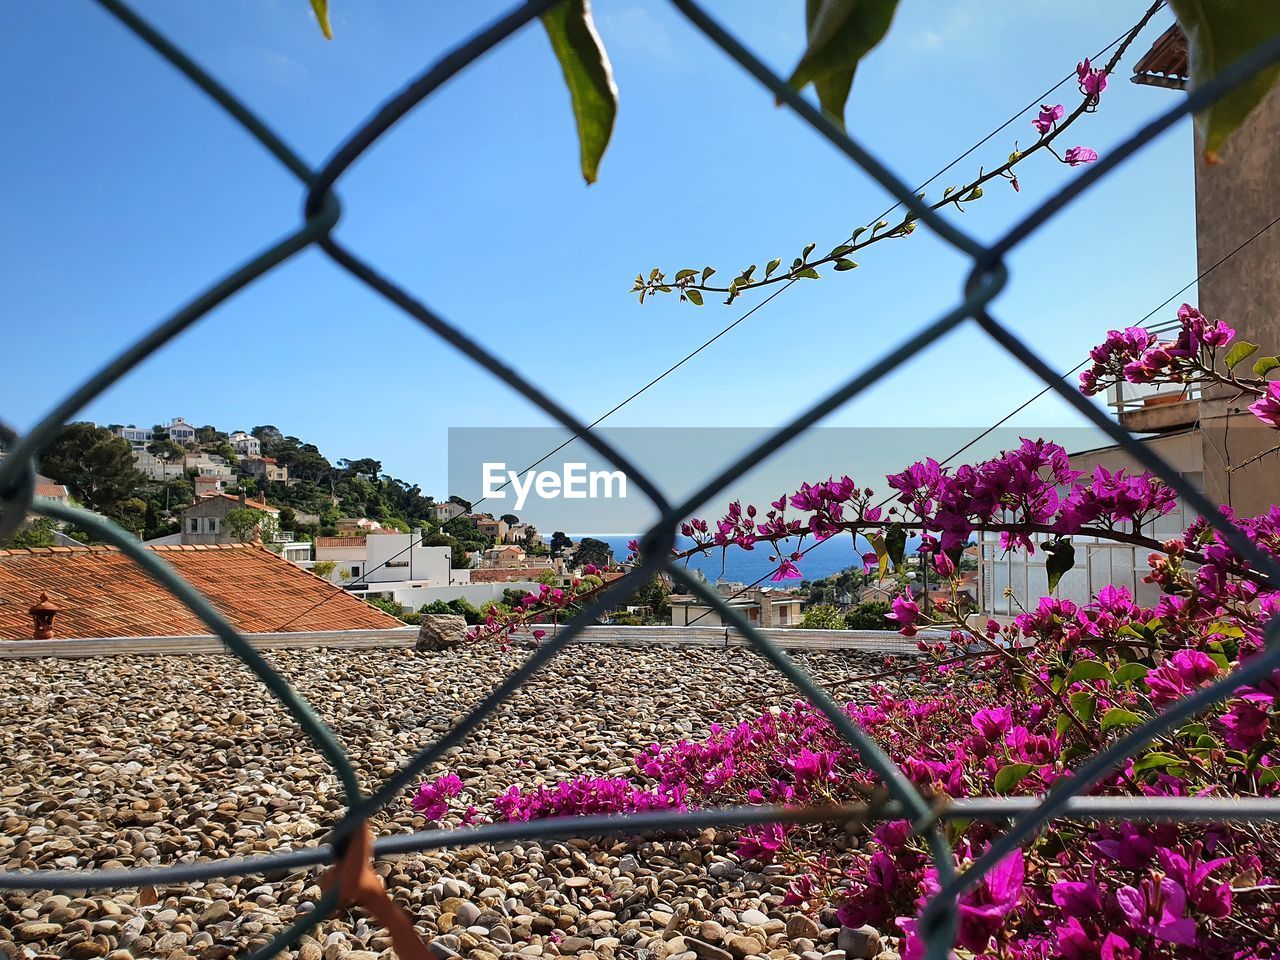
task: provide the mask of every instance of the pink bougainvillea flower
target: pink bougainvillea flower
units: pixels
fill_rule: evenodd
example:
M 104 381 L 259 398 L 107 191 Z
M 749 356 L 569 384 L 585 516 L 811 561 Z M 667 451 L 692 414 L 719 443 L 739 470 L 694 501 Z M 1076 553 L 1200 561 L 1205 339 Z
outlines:
M 802 579 L 802 574 L 798 567 L 789 559 L 784 559 L 778 569 L 771 578 L 771 582 L 780 582 L 790 579 Z
M 1274 429 L 1280 429 L 1280 381 L 1273 381 L 1268 384 L 1266 393 L 1254 403 L 1248 406 L 1249 411 L 1257 418 Z
M 1077 74 L 1079 87 L 1081 92 L 1095 99 L 1099 98 L 1101 93 L 1107 87 L 1107 76 L 1104 70 L 1100 68 L 1093 68 L 1090 58 L 1086 58 L 1077 65 Z
M 885 614 L 885 618 L 899 624 L 899 632 L 906 637 L 914 637 L 918 631 L 917 626 L 920 615 L 920 608 L 907 592 L 894 598 L 891 603 L 891 613 Z
M 1098 159 L 1098 155 L 1096 151 L 1088 147 L 1080 146 L 1075 146 L 1067 150 L 1064 156 L 1064 160 L 1068 165 L 1073 167 L 1096 161 Z
M 1059 104 L 1051 107 L 1047 105 L 1042 105 L 1038 116 L 1031 121 L 1036 130 L 1043 136 L 1051 130 L 1055 122 L 1061 119 L 1064 113 L 1063 105 Z
M 1117 890 L 1115 896 L 1117 905 L 1132 930 L 1166 942 L 1186 946 L 1196 942 L 1196 922 L 1185 915 L 1187 900 L 1185 890 L 1175 881 L 1165 876 L 1157 882 L 1151 879 L 1143 880 L 1140 887 L 1124 886 Z

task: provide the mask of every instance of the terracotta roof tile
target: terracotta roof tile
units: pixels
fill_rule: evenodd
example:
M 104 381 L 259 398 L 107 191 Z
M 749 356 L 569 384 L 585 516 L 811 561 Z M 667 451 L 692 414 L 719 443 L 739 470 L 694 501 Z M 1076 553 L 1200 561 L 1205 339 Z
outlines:
M 68 496 L 68 491 L 65 485 L 53 483 L 38 483 L 35 485 L 34 496 L 57 498 L 64 498 Z
M 316 548 L 326 547 L 330 548 L 339 547 L 364 548 L 367 542 L 364 536 L 357 537 L 318 537 L 314 540 Z
M 172 595 L 145 575 L 128 557 L 113 548 L 34 548 L 0 550 L 0 639 L 28 639 L 33 627 L 27 610 L 43 590 L 61 609 L 54 624 L 56 637 L 203 636 L 211 631 Z M 245 633 L 270 633 L 287 624 L 284 632 L 393 628 L 403 623 L 265 549 L 249 545 L 149 546 L 212 602 L 235 627 Z

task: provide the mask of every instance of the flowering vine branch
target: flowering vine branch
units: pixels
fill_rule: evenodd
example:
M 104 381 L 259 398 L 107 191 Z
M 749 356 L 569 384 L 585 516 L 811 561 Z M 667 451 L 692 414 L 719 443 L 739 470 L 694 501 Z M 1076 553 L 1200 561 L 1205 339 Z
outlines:
M 824 255 L 814 258 L 816 243 L 809 243 L 786 269 L 782 257 L 769 260 L 762 275 L 756 276 L 758 264 L 749 265 L 725 285 L 710 282 L 717 271 L 712 267 L 679 269 L 670 277 L 656 266 L 646 275 L 637 273 L 631 292 L 637 293 L 642 304 L 648 296 L 677 292 L 680 300 L 702 306 L 705 294 L 726 294 L 726 305 L 747 291 L 803 279 L 820 279 L 819 267 L 831 266 L 837 272 L 853 271 L 859 264 L 851 256 L 882 240 L 904 238 L 915 231 L 918 217 L 910 211 L 894 225 L 884 220 L 854 229 L 847 238 Z M 964 204 L 982 198 L 984 186 L 996 178 L 1006 179 L 1016 192 L 1021 186 L 1014 168 L 1035 154 L 1046 150 L 1060 162 L 1073 167 L 1096 161 L 1099 155 L 1092 148 L 1076 145 L 1059 153 L 1053 145 L 1080 117 L 1097 109 L 1108 79 L 1127 49 L 1164 2 L 1157 0 L 1126 35 L 1104 67 L 1096 68 L 1087 57 L 1077 65 L 1077 79 L 1082 100 L 1064 119 L 1064 105 L 1043 105 L 1032 123 L 1038 139 L 1024 151 L 1017 145 L 1004 163 L 989 171 L 981 170 L 976 178 L 963 185 L 946 187 L 941 198 L 928 205 L 935 212 L 951 206 L 963 213 Z M 923 202 L 924 192 L 916 196 Z

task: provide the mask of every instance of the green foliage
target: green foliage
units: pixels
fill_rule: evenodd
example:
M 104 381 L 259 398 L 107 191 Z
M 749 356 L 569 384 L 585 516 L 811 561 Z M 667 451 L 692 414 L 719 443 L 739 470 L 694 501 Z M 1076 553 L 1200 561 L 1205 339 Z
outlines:
M 1244 3 L 1239 0 L 1170 0 L 1170 4 L 1188 40 L 1191 78 L 1194 84 L 1202 85 L 1263 42 L 1280 35 L 1280 5 L 1270 0 Z M 1280 66 L 1272 65 L 1258 72 L 1196 115 L 1196 125 L 1209 163 L 1216 162 L 1218 154 L 1230 136 L 1267 94 L 1280 74 Z
M 459 598 L 449 601 L 437 600 L 423 606 L 418 611 L 420 615 L 458 615 L 463 617 L 469 625 L 475 625 L 481 623 L 484 618 L 480 611 L 472 604 L 464 598 Z
M 402 609 L 399 603 L 391 599 L 368 595 L 363 598 L 367 604 L 383 611 L 394 617 L 399 618 L 402 616 Z
M 846 625 L 844 616 L 836 606 L 824 603 L 811 606 L 803 611 L 801 622 L 802 628 L 831 630 L 838 629 L 844 629 Z
M 887 619 L 886 615 L 889 611 L 889 604 L 881 601 L 869 601 L 860 604 L 853 610 L 846 614 L 845 623 L 847 628 L 853 630 L 897 630 L 897 624 Z
M 1224 358 L 1224 365 L 1231 370 L 1256 352 L 1260 348 L 1257 344 L 1242 340 L 1238 340 Z
M 262 511 L 249 507 L 235 507 L 226 514 L 226 524 L 233 538 L 240 542 L 248 542 L 255 538 L 268 515 Z
M 590 564 L 603 569 L 613 564 L 613 558 L 612 550 L 606 542 L 590 537 L 585 537 L 578 543 L 578 548 L 574 556 L 574 563 L 579 569 Z
M 326 39 L 332 40 L 333 36 L 328 7 L 328 0 L 311 0 L 313 11 L 322 32 Z
M 555 586 L 559 581 L 558 575 L 552 570 L 544 570 L 538 574 L 534 579 L 536 583 L 545 584 L 551 586 Z
M 56 522 L 46 517 L 38 517 L 21 527 L 14 533 L 6 546 L 13 548 L 25 548 L 53 546 L 55 541 L 53 534 L 56 529 Z
M 573 546 L 573 541 L 563 531 L 554 531 L 550 539 L 549 546 L 550 553 L 554 555 L 567 548 Z
M 41 457 L 41 471 L 57 482 L 66 485 L 76 500 L 91 510 L 115 519 L 121 519 L 124 502 L 135 498 L 135 491 L 146 483 L 146 478 L 136 470 L 129 443 L 108 430 L 86 422 L 77 422 L 67 426 Z
M 617 109 L 617 89 L 613 79 L 611 65 L 592 19 L 589 0 L 563 0 L 541 16 L 555 55 L 560 64 L 569 92 L 579 138 L 581 170 L 587 184 L 595 183 L 599 164 L 612 135 Z
M 844 130 L 844 111 L 858 62 L 883 39 L 889 28 L 897 5 L 897 0 L 806 0 L 806 24 L 808 47 L 789 80 L 790 85 L 798 90 L 813 82 L 823 113 L 840 129 Z
M 333 572 L 337 566 L 336 561 L 330 560 L 321 560 L 313 563 L 311 567 L 311 572 L 317 576 L 327 580 L 331 578 Z
M 1048 589 L 1050 594 L 1054 593 L 1063 576 L 1075 565 L 1075 550 L 1070 540 L 1063 536 L 1044 542 L 1044 549 L 1046 553 L 1046 570 L 1048 581 Z

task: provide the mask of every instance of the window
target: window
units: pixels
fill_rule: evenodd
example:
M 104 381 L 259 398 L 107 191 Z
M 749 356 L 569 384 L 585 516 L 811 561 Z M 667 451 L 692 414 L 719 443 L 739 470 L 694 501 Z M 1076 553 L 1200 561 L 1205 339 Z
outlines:
M 350 573 L 354 577 L 358 577 L 360 574 L 360 565 L 352 565 Z
M 207 518 L 207 524 L 206 529 L 209 534 L 217 534 L 219 531 L 219 522 L 217 517 Z
M 199 518 L 193 517 L 188 519 L 188 532 L 194 534 L 199 532 Z
M 789 608 L 785 606 L 779 607 L 779 623 L 784 624 L 788 622 Z

